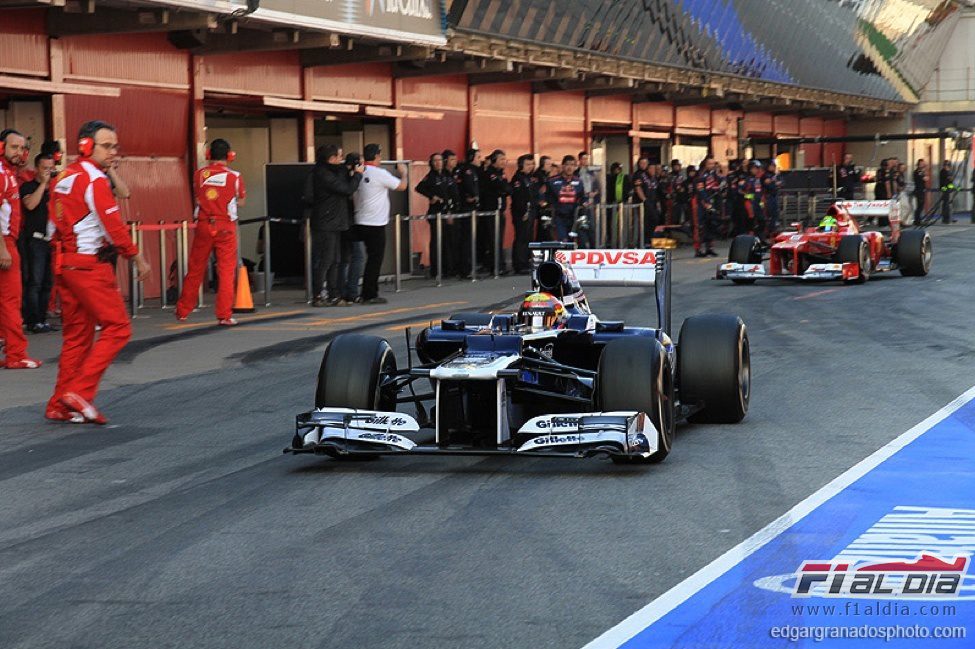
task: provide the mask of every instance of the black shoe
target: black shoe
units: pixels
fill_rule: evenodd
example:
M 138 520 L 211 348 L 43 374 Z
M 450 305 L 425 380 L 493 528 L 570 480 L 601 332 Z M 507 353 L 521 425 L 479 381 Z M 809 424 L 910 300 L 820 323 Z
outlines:
M 369 304 L 386 304 L 389 302 L 384 298 L 378 296 L 364 300 L 364 303 Z

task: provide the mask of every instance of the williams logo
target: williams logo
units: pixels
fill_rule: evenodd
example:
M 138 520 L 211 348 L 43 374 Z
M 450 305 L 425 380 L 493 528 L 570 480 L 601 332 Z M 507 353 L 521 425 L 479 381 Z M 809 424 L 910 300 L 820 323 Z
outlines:
M 433 17 L 430 7 L 431 0 L 365 0 L 367 15 L 372 16 L 379 14 L 398 14 L 408 17 L 429 19 Z
M 952 598 L 958 596 L 960 587 L 967 570 L 970 558 L 964 555 L 947 560 L 933 555 L 922 553 L 914 561 L 870 562 L 855 564 L 840 561 L 824 562 L 805 561 L 796 572 L 792 597 L 863 597 L 876 598 L 915 597 L 919 596 Z

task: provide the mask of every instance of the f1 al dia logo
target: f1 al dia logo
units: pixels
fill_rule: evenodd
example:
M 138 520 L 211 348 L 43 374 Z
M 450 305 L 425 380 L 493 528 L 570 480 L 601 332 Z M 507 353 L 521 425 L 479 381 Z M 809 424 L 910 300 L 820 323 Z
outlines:
M 913 561 L 869 562 L 854 564 L 843 561 L 820 562 L 805 561 L 796 572 L 792 596 L 800 598 L 807 597 L 848 598 L 855 597 L 878 598 L 941 598 L 957 598 L 971 558 L 967 556 L 957 556 L 950 560 L 922 552 Z
M 367 15 L 372 16 L 377 13 L 384 14 L 398 14 L 408 17 L 428 19 L 433 17 L 430 7 L 431 0 L 365 0 Z

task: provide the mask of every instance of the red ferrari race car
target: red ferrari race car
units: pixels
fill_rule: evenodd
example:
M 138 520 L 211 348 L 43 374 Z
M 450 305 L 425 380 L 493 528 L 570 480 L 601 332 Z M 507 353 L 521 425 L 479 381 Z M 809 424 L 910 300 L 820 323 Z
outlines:
M 804 228 L 798 223 L 793 224 L 796 230 L 779 233 L 767 249 L 755 236 L 739 235 L 731 243 L 728 262 L 717 267 L 716 279 L 729 279 L 738 284 L 750 284 L 759 279 L 841 280 L 847 283 L 863 283 L 873 274 L 896 270 L 907 276 L 923 276 L 928 274 L 932 260 L 931 236 L 923 229 L 900 230 L 898 201 L 843 201 L 832 204 L 818 226 Z M 861 231 L 857 217 L 887 217 L 891 225 L 890 235 L 875 231 Z

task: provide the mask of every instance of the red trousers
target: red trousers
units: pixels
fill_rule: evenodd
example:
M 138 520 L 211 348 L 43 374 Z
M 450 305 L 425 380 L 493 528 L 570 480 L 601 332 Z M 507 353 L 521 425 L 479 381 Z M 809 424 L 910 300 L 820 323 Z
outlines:
M 131 326 L 122 297 L 116 282 L 115 271 L 110 263 L 99 262 L 93 255 L 65 254 L 62 261 L 62 271 L 58 278 L 62 308 L 62 329 L 63 341 L 55 390 L 49 404 L 54 406 L 65 392 L 75 392 L 90 403 L 94 401 L 102 375 L 131 337 Z M 95 326 L 100 324 L 101 330 L 96 340 Z
M 20 258 L 17 247 L 15 238 L 8 236 L 1 237 L 0 245 L 5 245 L 12 258 L 12 262 L 10 268 L 4 270 L 0 269 L 0 337 L 5 338 L 6 352 L 6 363 L 17 362 L 26 358 L 27 341 L 23 331 L 22 309 L 23 289 Z
M 190 313 L 197 304 L 199 289 L 203 279 L 211 252 L 215 250 L 218 287 L 215 308 L 215 314 L 218 319 L 226 319 L 232 316 L 235 282 L 235 275 L 238 259 L 236 224 L 228 221 L 220 221 L 211 225 L 204 219 L 200 219 L 197 225 L 188 263 L 188 271 L 183 283 L 182 293 L 176 305 L 177 316 L 184 317 Z

